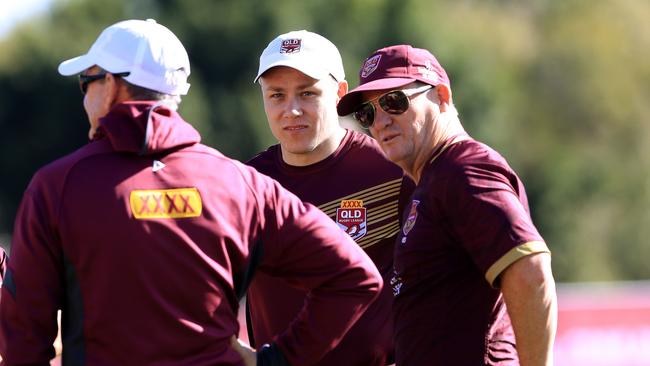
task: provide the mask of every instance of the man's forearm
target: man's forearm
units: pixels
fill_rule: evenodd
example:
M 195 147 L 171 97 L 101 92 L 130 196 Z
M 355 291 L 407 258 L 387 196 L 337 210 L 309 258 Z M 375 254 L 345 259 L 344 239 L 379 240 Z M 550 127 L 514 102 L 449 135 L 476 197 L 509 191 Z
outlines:
M 547 366 L 553 364 L 553 346 L 557 325 L 557 301 L 554 281 L 551 269 L 549 253 L 539 253 L 522 258 L 511 265 L 501 274 L 502 291 L 514 329 L 520 363 L 523 366 Z

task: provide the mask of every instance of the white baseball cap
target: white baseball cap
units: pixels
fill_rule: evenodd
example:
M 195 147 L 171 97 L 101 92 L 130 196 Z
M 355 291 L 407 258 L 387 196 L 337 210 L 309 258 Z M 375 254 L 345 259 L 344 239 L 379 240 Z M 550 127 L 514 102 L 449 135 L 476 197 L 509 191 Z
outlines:
M 264 72 L 276 66 L 285 66 L 293 68 L 315 79 L 320 80 L 330 75 L 334 77 L 337 81 L 344 81 L 345 75 L 341 56 L 336 46 L 327 39 L 318 34 L 304 30 L 287 32 L 279 36 L 270 42 L 261 55 L 258 73 L 253 82 L 257 82 Z
M 186 51 L 178 38 L 167 28 L 152 19 L 145 20 L 130 20 L 122 21 L 110 26 L 103 31 L 86 54 L 64 61 L 58 67 L 59 73 L 66 76 L 78 74 L 90 67 L 96 65 L 111 73 L 130 72 L 128 76 L 124 77 L 129 83 L 166 94 L 177 95 L 184 95 L 188 92 L 190 85 L 187 81 L 190 71 L 189 59 Z

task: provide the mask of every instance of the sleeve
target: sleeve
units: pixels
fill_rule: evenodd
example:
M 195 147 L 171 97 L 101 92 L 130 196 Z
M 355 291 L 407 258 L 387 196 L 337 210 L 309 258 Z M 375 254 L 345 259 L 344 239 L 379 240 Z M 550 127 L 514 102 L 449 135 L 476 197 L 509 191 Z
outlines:
M 38 191 L 28 190 L 24 196 L 17 214 L 11 249 L 11 255 L 2 288 L 0 300 L 0 349 L 4 364 L 11 365 L 17 364 L 42 365 L 49 365 L 50 360 L 55 356 L 53 345 L 57 332 L 57 311 L 60 307 L 61 289 L 61 255 L 50 227 L 50 217 Z
M 303 307 L 286 331 L 276 337 L 275 342 L 291 365 L 313 364 L 337 345 L 339 341 L 375 298 L 383 286 L 381 277 L 373 263 L 363 250 L 330 219 L 314 206 L 302 202 L 295 196 L 270 179 L 263 178 L 256 191 L 262 193 L 263 199 L 261 206 L 261 238 L 264 244 L 260 270 L 284 279 L 295 286 L 310 291 Z
M 452 231 L 463 247 L 483 273 L 490 284 L 498 288 L 498 275 L 513 262 L 527 255 L 540 252 L 548 252 L 546 245 L 532 222 L 528 208 L 523 186 L 515 174 L 504 166 L 493 162 L 484 162 L 480 164 L 464 164 L 452 170 L 449 179 L 445 181 L 447 194 L 443 202 L 446 212 L 450 213 L 449 221 L 452 227 Z

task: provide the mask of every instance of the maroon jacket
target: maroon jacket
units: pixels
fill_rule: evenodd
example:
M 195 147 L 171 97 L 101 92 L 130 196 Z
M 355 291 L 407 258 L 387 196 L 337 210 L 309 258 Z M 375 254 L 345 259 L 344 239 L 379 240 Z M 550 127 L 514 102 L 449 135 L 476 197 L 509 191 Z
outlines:
M 366 254 L 326 216 L 310 204 L 305 204 L 272 180 L 200 143 L 200 135 L 175 112 L 161 106 L 151 113 L 152 102 L 128 102 L 115 106 L 102 121 L 95 141 L 38 171 L 27 189 L 16 220 L 11 256 L 0 302 L 0 351 L 6 364 L 48 365 L 54 354 L 52 344 L 56 334 L 56 310 L 63 310 L 63 363 L 97 365 L 242 365 L 241 357 L 229 347 L 231 337 L 240 331 L 236 317 L 239 298 L 244 294 L 254 269 L 281 277 L 313 292 L 306 309 L 276 343 L 292 364 L 294 355 L 318 358 L 353 324 L 381 289 L 382 280 Z M 333 310 L 340 316 L 334 319 L 315 316 Z

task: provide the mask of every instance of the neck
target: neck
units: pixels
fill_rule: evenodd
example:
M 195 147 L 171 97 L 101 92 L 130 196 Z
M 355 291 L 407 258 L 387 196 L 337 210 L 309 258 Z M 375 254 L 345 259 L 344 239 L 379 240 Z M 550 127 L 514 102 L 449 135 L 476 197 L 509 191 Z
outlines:
M 341 127 L 337 127 L 336 131 L 332 133 L 331 137 L 323 141 L 312 150 L 307 152 L 293 153 L 284 148 L 284 146 L 280 145 L 282 154 L 283 161 L 287 164 L 293 166 L 308 166 L 319 162 L 327 158 L 337 150 L 346 134 L 346 130 Z
M 403 167 L 404 171 L 417 183 L 420 181 L 423 170 L 429 163 L 437 158 L 438 154 L 442 153 L 448 146 L 451 143 L 469 138 L 456 115 L 445 116 L 447 120 L 445 124 L 434 124 L 438 126 L 437 130 L 433 131 L 432 136 L 427 145 L 423 147 L 420 154 L 417 155 L 408 169 Z

